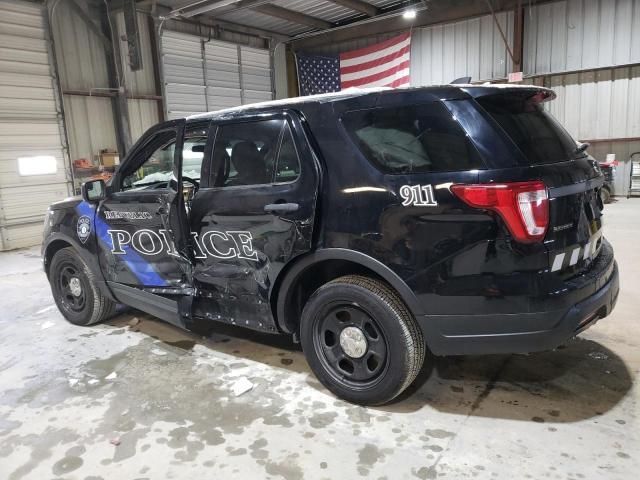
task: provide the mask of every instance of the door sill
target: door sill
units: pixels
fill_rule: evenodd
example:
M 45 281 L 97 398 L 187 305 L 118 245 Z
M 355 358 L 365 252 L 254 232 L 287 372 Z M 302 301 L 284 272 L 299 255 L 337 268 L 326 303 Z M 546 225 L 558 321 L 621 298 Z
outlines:
M 113 282 L 107 282 L 117 301 L 126 305 L 140 310 L 159 318 L 180 328 L 185 329 L 185 325 L 181 320 L 179 313 L 178 301 L 174 300 L 133 287 Z

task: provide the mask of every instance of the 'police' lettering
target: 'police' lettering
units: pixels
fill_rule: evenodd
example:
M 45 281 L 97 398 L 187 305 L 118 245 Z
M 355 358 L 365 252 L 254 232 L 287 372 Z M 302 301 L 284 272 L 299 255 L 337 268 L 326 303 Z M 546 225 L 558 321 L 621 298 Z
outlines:
M 197 232 L 191 232 L 194 257 L 198 259 L 204 259 L 210 257 L 226 260 L 235 258 L 245 260 L 258 261 L 258 254 L 253 247 L 253 239 L 250 232 L 242 231 L 230 231 L 226 232 L 214 231 L 207 231 L 200 238 Z M 128 246 L 138 253 L 147 256 L 152 256 L 163 254 L 174 256 L 179 256 L 169 231 L 162 229 L 158 232 L 148 229 L 139 229 L 132 234 L 125 230 L 108 230 L 112 245 L 111 252 L 115 255 L 127 255 L 125 247 Z

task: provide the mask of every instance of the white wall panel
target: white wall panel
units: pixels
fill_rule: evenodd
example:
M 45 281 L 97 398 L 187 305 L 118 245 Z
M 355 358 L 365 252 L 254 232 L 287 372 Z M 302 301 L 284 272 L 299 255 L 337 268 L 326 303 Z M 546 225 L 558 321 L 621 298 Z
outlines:
M 128 99 L 128 104 L 130 124 L 132 142 L 136 142 L 146 130 L 158 123 L 160 121 L 159 114 L 159 110 L 160 106 L 158 101 L 152 100 L 148 100 Z
M 276 99 L 288 98 L 287 50 L 285 44 L 280 44 L 274 48 L 274 63 L 273 67 L 274 71 L 274 94 Z
M 525 19 L 524 66 L 526 74 L 543 74 L 592 69 L 640 62 L 640 0 L 567 0 L 559 2 L 544 4 L 525 9 Z
M 458 22 L 415 29 L 412 36 L 411 67 L 412 86 L 446 84 L 460 77 L 471 76 L 473 81 L 497 79 L 506 77 L 511 68 L 512 63 L 499 30 L 491 16 L 484 16 Z M 512 12 L 504 12 L 495 15 L 511 45 L 513 41 L 514 16 Z
M 51 68 L 46 28 L 41 5 L 15 0 L 3 0 L 0 4 L 0 250 L 36 245 L 41 242 L 43 218 L 49 204 L 68 195 L 70 191 L 63 148 L 61 119 L 59 115 L 57 94 Z M 20 174 L 18 167 L 18 157 L 52 156 L 56 165 L 56 173 L 24 176 Z

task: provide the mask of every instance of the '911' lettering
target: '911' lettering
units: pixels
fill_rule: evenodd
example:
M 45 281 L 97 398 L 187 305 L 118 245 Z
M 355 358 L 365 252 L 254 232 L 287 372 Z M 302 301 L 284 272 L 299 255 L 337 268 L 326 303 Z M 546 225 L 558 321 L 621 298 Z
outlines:
M 402 205 L 405 206 L 425 206 L 434 207 L 438 205 L 437 201 L 435 199 L 433 189 L 431 185 L 403 185 L 399 192 L 403 200 Z
M 226 232 L 212 231 L 206 231 L 200 238 L 197 232 L 191 232 L 193 243 L 195 258 L 200 259 L 211 257 L 222 259 L 231 259 L 235 258 L 249 260 L 258 261 L 257 252 L 253 249 L 251 232 L 241 231 L 230 231 Z M 133 234 L 126 230 L 112 230 L 107 231 L 111 239 L 111 253 L 115 255 L 126 255 L 128 247 L 143 255 L 154 255 L 165 254 L 173 256 L 179 255 L 167 230 L 162 229 L 157 232 L 153 230 L 145 229 L 136 230 Z

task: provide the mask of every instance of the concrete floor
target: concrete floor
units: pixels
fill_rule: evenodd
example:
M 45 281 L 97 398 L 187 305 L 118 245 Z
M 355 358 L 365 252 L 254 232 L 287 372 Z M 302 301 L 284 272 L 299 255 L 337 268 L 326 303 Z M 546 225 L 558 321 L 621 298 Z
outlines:
M 66 323 L 55 307 L 35 249 L 0 254 L 0 479 L 38 479 L 283 478 L 287 479 L 406 478 L 472 478 L 632 479 L 640 469 L 640 390 L 636 381 L 640 365 L 640 327 L 637 314 L 640 309 L 640 200 L 621 200 L 606 207 L 606 235 L 613 243 L 620 266 L 622 291 L 614 314 L 557 351 L 523 356 L 439 358 L 431 374 L 398 402 L 379 408 L 361 408 L 333 398 L 312 376 L 300 350 L 283 338 L 265 337 L 221 327 L 206 341 L 136 312 L 127 312 L 102 325 L 82 329 Z M 233 387 L 244 377 L 254 384 L 252 391 L 235 397 Z

